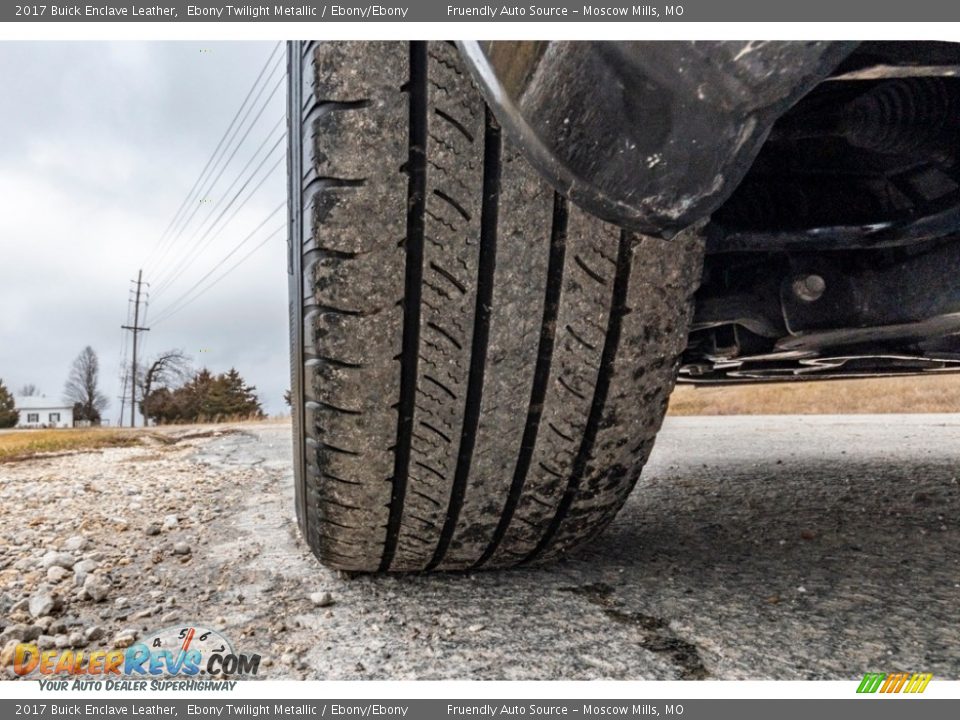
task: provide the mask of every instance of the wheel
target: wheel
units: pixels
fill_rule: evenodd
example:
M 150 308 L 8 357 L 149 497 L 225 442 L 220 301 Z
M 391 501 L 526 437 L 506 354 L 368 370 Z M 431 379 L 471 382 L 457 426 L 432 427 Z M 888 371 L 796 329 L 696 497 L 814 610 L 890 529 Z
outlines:
M 442 43 L 329 42 L 291 45 L 291 304 L 298 518 L 306 541 L 325 565 L 352 571 L 412 571 L 506 566 L 555 558 L 609 524 L 635 483 L 661 423 L 690 321 L 691 300 L 702 266 L 702 242 L 692 233 L 668 241 L 640 236 L 592 218 L 553 192 L 502 134 L 453 45 Z

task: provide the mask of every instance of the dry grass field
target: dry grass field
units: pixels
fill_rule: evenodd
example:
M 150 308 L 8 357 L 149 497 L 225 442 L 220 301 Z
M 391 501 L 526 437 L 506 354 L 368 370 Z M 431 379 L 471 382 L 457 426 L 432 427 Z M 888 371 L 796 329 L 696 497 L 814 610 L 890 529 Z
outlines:
M 85 450 L 95 450 L 111 447 L 134 445 L 141 441 L 142 431 L 111 428 L 74 428 L 72 429 L 30 429 L 6 431 L 0 434 L 0 463 L 26 459 L 40 454 L 70 452 Z
M 914 377 L 811 382 L 780 383 L 719 387 L 699 387 L 679 384 L 671 398 L 669 412 L 674 415 L 851 414 L 922 413 L 960 413 L 960 374 Z M 215 425 L 175 426 L 147 429 L 111 428 L 12 430 L 0 431 L 0 463 L 18 461 L 45 454 L 70 453 L 147 443 L 164 445 L 224 427 Z M 256 420 L 256 424 L 289 424 L 289 416 Z
M 249 425 L 282 424 L 291 422 L 287 417 L 260 419 L 232 419 L 228 422 L 168 425 L 146 429 L 112 428 L 30 429 L 0 430 L 0 463 L 15 462 L 41 456 L 65 454 L 144 444 L 158 446 L 173 445 L 185 440 L 235 432 L 241 427 Z
M 669 413 L 676 415 L 815 414 L 960 413 L 960 373 L 914 377 L 781 383 L 718 387 L 678 386 L 671 399 Z

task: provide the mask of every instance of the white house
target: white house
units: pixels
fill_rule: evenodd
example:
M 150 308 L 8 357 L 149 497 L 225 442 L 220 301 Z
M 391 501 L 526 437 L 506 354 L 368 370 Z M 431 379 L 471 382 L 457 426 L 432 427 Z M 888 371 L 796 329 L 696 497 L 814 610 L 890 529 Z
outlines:
M 14 398 L 16 408 L 19 412 L 19 418 L 16 428 L 30 428 L 49 427 L 68 428 L 73 427 L 73 406 L 64 405 L 61 401 L 41 396 L 18 397 Z

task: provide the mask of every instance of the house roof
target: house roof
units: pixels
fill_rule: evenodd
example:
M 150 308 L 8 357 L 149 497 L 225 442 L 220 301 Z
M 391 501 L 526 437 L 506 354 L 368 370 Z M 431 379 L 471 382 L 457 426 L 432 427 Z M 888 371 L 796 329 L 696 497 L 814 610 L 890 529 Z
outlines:
M 72 410 L 72 405 L 66 404 L 61 400 L 44 396 L 17 396 L 14 398 L 16 410 L 44 410 L 48 409 L 57 410 Z

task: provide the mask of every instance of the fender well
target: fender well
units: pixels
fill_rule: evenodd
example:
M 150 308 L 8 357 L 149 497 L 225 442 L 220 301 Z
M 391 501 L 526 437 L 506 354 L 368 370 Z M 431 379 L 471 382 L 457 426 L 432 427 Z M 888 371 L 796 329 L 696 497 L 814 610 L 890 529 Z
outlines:
M 852 42 L 566 42 L 460 42 L 459 47 L 497 119 L 542 175 L 560 192 L 602 219 L 645 233 L 668 237 L 712 213 L 733 192 L 759 151 L 774 121 L 822 80 L 858 45 Z

